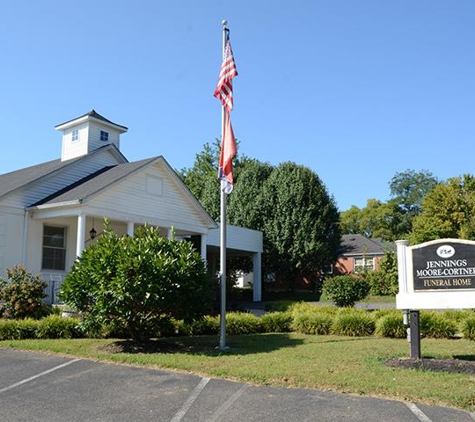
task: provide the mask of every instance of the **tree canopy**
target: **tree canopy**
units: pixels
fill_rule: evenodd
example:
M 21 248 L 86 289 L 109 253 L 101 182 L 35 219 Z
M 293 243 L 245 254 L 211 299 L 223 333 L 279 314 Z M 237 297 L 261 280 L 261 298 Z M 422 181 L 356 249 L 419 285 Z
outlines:
M 289 162 L 283 163 L 276 167 L 247 157 L 237 157 L 235 168 L 235 183 L 233 193 L 228 196 L 227 205 L 228 223 L 262 231 L 264 236 L 264 270 L 268 272 L 277 272 L 289 276 L 304 272 L 319 270 L 335 260 L 340 241 L 339 214 L 335 202 L 318 176 L 306 167 Z M 217 157 L 216 149 L 220 146 L 216 144 L 210 148 L 206 145 L 201 152 L 197 154 L 193 167 L 180 171 L 182 178 L 213 218 L 219 220 L 219 183 L 217 179 L 217 159 L 213 164 L 216 170 L 207 172 L 209 157 Z M 200 178 L 200 189 L 194 187 L 195 181 Z
M 464 176 L 448 179 L 445 183 L 440 183 L 436 186 L 424 197 L 420 215 L 415 218 L 412 231 L 410 237 L 411 243 L 419 243 L 440 238 L 456 238 L 475 239 L 475 177 L 471 175 L 464 175 Z

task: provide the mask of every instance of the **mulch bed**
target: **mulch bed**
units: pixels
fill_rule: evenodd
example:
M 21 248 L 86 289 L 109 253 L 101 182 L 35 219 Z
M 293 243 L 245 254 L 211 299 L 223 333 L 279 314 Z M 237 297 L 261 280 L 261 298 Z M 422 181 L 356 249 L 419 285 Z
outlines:
M 471 360 L 457 359 L 438 359 L 430 358 L 414 359 L 404 358 L 406 359 L 398 358 L 394 358 L 385 362 L 386 365 L 394 367 L 412 369 L 447 372 L 454 373 L 462 373 L 475 375 L 475 361 Z
M 98 348 L 99 351 L 110 353 L 166 353 L 189 352 L 194 352 L 193 347 L 177 342 L 169 342 L 157 340 L 152 340 L 142 343 L 138 343 L 131 340 L 119 340 Z

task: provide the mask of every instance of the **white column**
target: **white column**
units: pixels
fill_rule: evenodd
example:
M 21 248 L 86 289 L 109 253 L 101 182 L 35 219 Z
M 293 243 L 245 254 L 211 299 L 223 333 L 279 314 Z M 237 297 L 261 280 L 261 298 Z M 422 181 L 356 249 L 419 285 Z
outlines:
M 131 221 L 127 222 L 127 235 L 131 237 L 135 236 L 134 235 L 134 222 L 129 222 Z
M 201 257 L 204 262 L 208 261 L 207 260 L 207 237 L 209 237 L 205 234 L 201 234 Z
M 23 226 L 22 243 L 22 257 L 21 261 L 24 267 L 27 267 L 27 255 L 28 233 L 28 229 L 29 225 L 30 213 L 27 211 L 25 211 L 24 218 Z
M 407 259 L 406 252 L 409 245 L 409 240 L 396 240 L 397 249 L 398 273 L 399 293 L 406 294 L 408 293 L 407 276 Z
M 77 257 L 81 256 L 82 252 L 84 249 L 85 242 L 86 220 L 86 216 L 82 214 L 80 214 L 79 216 L 78 214 L 77 231 L 77 238 L 76 255 Z
M 258 302 L 262 301 L 262 289 L 261 278 L 262 280 L 261 271 L 261 252 L 257 252 L 253 254 L 253 301 Z

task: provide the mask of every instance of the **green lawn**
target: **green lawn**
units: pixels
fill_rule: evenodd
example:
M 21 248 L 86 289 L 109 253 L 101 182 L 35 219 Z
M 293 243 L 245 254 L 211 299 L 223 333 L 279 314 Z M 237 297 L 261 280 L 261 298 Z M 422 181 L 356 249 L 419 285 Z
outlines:
M 406 340 L 397 340 L 371 337 L 361 338 L 330 336 L 313 336 L 293 333 L 288 334 L 262 334 L 228 337 L 229 351 L 223 352 L 215 349 L 219 339 L 215 336 L 166 339 L 178 347 L 179 351 L 164 353 L 112 353 L 99 350 L 101 346 L 109 344 L 114 340 L 81 339 L 77 340 L 29 340 L 0 342 L 0 347 L 11 347 L 57 353 L 119 363 L 193 372 L 204 376 L 225 378 L 257 384 L 287 387 L 315 388 L 363 395 L 384 397 L 456 407 L 467 410 L 475 410 L 475 376 L 395 368 L 384 365 L 386 359 L 394 357 L 408 357 L 409 346 Z M 423 357 L 445 358 L 462 357 L 475 360 L 475 343 L 465 340 L 422 339 Z

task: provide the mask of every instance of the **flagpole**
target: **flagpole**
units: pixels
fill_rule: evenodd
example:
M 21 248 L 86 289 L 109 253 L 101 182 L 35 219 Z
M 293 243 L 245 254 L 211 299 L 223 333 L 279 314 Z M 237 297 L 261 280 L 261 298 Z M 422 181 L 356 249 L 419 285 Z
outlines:
M 220 327 L 220 339 L 219 348 L 223 350 L 227 349 L 226 340 L 226 249 L 227 245 L 226 220 L 226 194 L 224 190 L 224 181 L 221 181 L 220 192 L 220 278 L 221 290 Z M 226 39 L 228 29 L 226 20 L 222 20 L 223 27 L 222 40 L 222 54 L 224 58 Z M 221 148 L 223 147 L 223 143 L 225 132 L 225 108 L 223 104 L 222 109 L 222 119 L 221 142 Z

